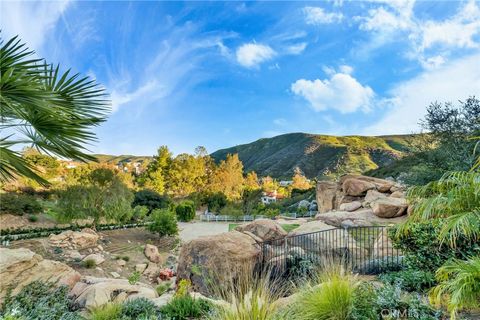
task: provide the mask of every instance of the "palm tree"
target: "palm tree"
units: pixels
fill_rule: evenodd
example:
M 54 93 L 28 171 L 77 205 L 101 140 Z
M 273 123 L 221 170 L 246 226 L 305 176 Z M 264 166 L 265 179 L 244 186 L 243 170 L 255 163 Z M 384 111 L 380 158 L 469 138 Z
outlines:
M 96 140 L 95 136 L 91 129 L 106 120 L 106 116 L 111 108 L 104 88 L 100 87 L 96 82 L 88 77 L 82 77 L 78 74 L 71 75 L 70 70 L 62 73 L 59 67 L 48 64 L 42 59 L 34 58 L 34 52 L 28 49 L 17 36 L 5 43 L 0 37 L 0 119 L 0 182 L 14 179 L 19 176 L 31 178 L 43 184 L 49 183 L 35 173 L 35 168 L 26 163 L 17 150 L 24 146 L 30 146 L 47 154 L 82 161 L 93 160 L 92 156 L 88 155 L 85 145 Z
M 409 190 L 407 196 L 413 209 L 406 223 L 400 226 L 399 232 L 407 231 L 413 223 L 438 218 L 443 219 L 444 223 L 439 235 L 439 239 L 443 242 L 446 241 L 453 247 L 455 247 L 457 239 L 462 236 L 474 241 L 480 239 L 480 172 L 476 170 L 466 172 L 452 172 L 445 175 L 438 181 L 434 181 L 424 186 L 414 187 Z

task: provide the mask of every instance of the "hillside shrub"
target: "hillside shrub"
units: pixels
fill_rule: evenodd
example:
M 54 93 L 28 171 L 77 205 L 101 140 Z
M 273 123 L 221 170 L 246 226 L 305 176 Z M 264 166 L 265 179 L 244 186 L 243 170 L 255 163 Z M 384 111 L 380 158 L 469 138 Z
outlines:
M 220 210 L 220 214 L 225 215 L 231 216 L 235 218 L 239 219 L 245 214 L 240 206 L 233 203 L 231 203 L 227 205 Z
M 14 319 L 45 320 L 77 320 L 84 319 L 78 313 L 68 296 L 68 287 L 64 286 L 58 287 L 53 287 L 53 285 L 45 282 L 35 281 L 24 287 L 17 296 L 11 297 L 8 293 L 4 301 L 0 315 L 2 317 L 14 316 Z
M 122 305 L 121 311 L 122 319 L 130 319 L 134 320 L 139 319 L 157 319 L 158 310 L 154 303 L 149 300 L 145 298 L 135 298 L 137 299 L 130 300 L 126 302 Z
M 419 292 L 423 292 L 431 288 L 436 284 L 435 277 L 434 273 L 429 271 L 407 269 L 400 271 L 381 274 L 379 278 L 382 282 L 387 283 L 392 285 L 397 284 L 403 290 L 411 292 L 414 291 Z
M 30 222 L 34 222 L 33 223 L 38 221 L 38 216 L 33 214 L 31 214 L 32 215 L 29 215 L 28 219 Z
M 195 206 L 193 201 L 185 200 L 187 201 L 183 201 L 176 206 L 175 209 L 176 214 L 179 221 L 187 222 L 193 220 L 195 217 Z
M 186 320 L 194 318 L 199 318 L 206 315 L 213 307 L 211 303 L 206 300 L 202 299 L 196 299 L 187 294 L 188 295 L 176 296 L 166 305 L 160 308 L 160 313 L 168 319 L 182 320 Z
M 90 269 L 95 267 L 96 265 L 96 263 L 94 259 L 88 259 L 84 261 L 83 260 L 82 264 L 84 268 Z
M 122 307 L 122 305 L 117 303 L 108 303 L 101 306 L 95 308 L 91 311 L 90 318 L 92 320 L 117 320 L 121 319 Z
M 356 286 L 353 297 L 353 302 L 351 312 L 351 320 L 367 320 L 378 319 L 380 313 L 377 306 L 376 307 L 377 295 L 375 289 L 371 283 L 362 282 L 357 288 Z
M 137 222 L 142 221 L 147 216 L 149 212 L 149 208 L 145 206 L 137 205 L 139 206 L 135 206 L 132 211 L 132 219 Z
M 173 203 L 171 199 L 167 195 L 162 195 L 152 190 L 147 189 L 138 191 L 134 195 L 134 199 L 132 203 L 132 207 L 134 208 L 137 206 L 143 206 L 147 207 L 150 213 L 156 209 L 163 209 L 170 208 Z
M 148 230 L 154 233 L 158 233 L 160 237 L 167 236 L 174 236 L 178 234 L 178 227 L 176 215 L 172 210 L 168 209 L 156 209 L 152 211 L 150 216 L 151 222 L 148 226 Z
M 227 204 L 227 199 L 226 195 L 220 192 L 217 193 L 209 194 L 205 196 L 205 204 L 207 205 L 209 213 L 210 212 L 219 213 L 221 209 L 225 207 Z
M 40 202 L 33 196 L 25 194 L 9 193 L 0 194 L 0 213 L 7 213 L 17 215 L 23 215 L 24 213 L 31 214 L 39 213 L 43 211 L 43 208 Z
M 452 248 L 446 242 L 442 243 L 438 238 L 444 222 L 439 219 L 434 219 L 423 222 L 412 223 L 406 232 L 397 232 L 398 226 L 392 228 L 390 233 L 394 247 L 401 250 L 405 256 L 404 261 L 406 266 L 412 269 L 431 271 L 433 272 L 447 261 L 454 258 L 462 259 L 480 254 L 480 243 L 468 239 L 463 235 L 459 235 L 456 241 L 456 247 Z

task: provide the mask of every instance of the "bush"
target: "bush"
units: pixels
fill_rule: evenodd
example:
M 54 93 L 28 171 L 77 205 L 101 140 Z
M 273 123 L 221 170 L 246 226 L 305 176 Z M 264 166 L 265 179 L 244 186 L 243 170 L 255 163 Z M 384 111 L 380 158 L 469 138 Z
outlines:
M 195 206 L 193 201 L 192 201 L 187 200 L 182 202 L 176 206 L 175 210 L 178 220 L 186 222 L 193 220 L 195 217 Z
M 109 303 L 95 308 L 91 311 L 90 318 L 92 320 L 115 320 L 120 319 L 122 312 L 122 306 L 121 304 L 113 303 Z
M 155 288 L 158 295 L 160 296 L 167 292 L 168 291 L 170 287 L 170 283 L 161 283 Z
M 480 255 L 480 243 L 467 239 L 464 235 L 460 235 L 456 241 L 456 247 L 452 248 L 447 244 L 440 241 L 438 236 L 443 226 L 443 222 L 439 219 L 435 219 L 424 222 L 412 223 L 406 232 L 397 232 L 398 226 L 393 228 L 394 229 L 388 233 L 392 235 L 392 240 L 394 247 L 399 249 L 405 254 L 405 265 L 412 269 L 429 271 L 433 272 L 447 261 L 456 258 L 461 259 L 465 257 Z
M 139 222 L 137 221 L 141 221 L 148 215 L 149 211 L 149 208 L 145 206 L 142 206 L 138 205 L 133 208 L 132 217 L 133 220 Z
M 5 193 L 0 195 L 0 213 L 8 213 L 16 215 L 22 215 L 25 213 L 33 214 L 42 212 L 43 208 L 40 202 L 33 196 L 25 194 Z
M 37 222 L 38 220 L 38 216 L 31 214 L 33 215 L 29 215 L 28 220 L 31 222 Z
M 95 260 L 91 259 L 86 259 L 88 260 L 83 261 L 83 267 L 90 269 L 95 267 L 96 265 L 96 264 Z
M 161 308 L 160 312 L 163 316 L 177 320 L 186 320 L 194 318 L 199 318 L 206 315 L 213 307 L 211 303 L 205 300 L 201 299 L 195 299 L 188 295 L 178 296 L 174 297 L 169 303 Z
M 36 281 L 25 286 L 14 298 L 7 294 L 0 315 L 2 317 L 13 319 L 46 320 L 78 320 L 83 319 L 77 312 L 68 297 L 68 287 L 64 286 L 60 287 L 53 287 L 52 284 Z
M 176 216 L 171 210 L 167 209 L 154 209 L 151 214 L 151 219 L 152 223 L 148 225 L 148 230 L 154 233 L 158 233 L 160 237 L 167 236 L 173 236 L 178 234 L 178 228 Z
M 238 219 L 244 215 L 244 213 L 242 209 L 237 205 L 233 204 L 228 204 L 221 209 L 220 212 L 223 215 L 228 215 L 234 217 Z
M 380 275 L 379 278 L 382 282 L 390 284 L 397 284 L 403 290 L 412 292 L 413 291 L 422 292 L 428 290 L 436 284 L 435 277 L 433 273 L 428 271 L 407 269 L 409 270 L 386 273 Z
M 132 203 L 132 207 L 134 208 L 137 206 L 143 206 L 147 207 L 150 213 L 156 209 L 166 209 L 171 207 L 173 203 L 169 197 L 165 195 L 161 195 L 153 190 L 145 189 L 135 193 L 133 202 Z
M 205 204 L 206 202 L 209 211 L 212 212 L 219 213 L 221 209 L 225 207 L 227 204 L 227 198 L 225 194 L 218 192 L 219 193 L 215 193 L 206 195 L 205 200 Z
M 374 287 L 369 283 L 362 283 L 355 289 L 353 299 L 353 303 L 351 315 L 351 320 L 370 320 L 379 318 L 380 310 L 376 307 L 376 303 L 377 297 Z
M 130 285 L 134 285 L 140 280 L 141 274 L 140 272 L 136 271 L 135 271 L 127 278 Z
M 136 298 L 138 299 L 131 300 L 124 303 L 121 309 L 122 319 L 157 319 L 157 315 L 158 311 L 156 306 L 149 300 L 145 298 Z

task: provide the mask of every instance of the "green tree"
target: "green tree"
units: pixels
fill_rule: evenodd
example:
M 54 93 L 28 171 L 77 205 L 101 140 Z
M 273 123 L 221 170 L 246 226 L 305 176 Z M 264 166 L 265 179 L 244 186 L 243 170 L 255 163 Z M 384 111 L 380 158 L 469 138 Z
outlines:
M 78 74 L 71 75 L 69 70 L 62 73 L 59 66 L 48 64 L 42 59 L 31 58 L 35 53 L 29 50 L 18 38 L 14 37 L 5 43 L 0 39 L 0 76 L 1 129 L 13 133 L 0 138 L 0 181 L 8 181 L 23 176 L 33 179 L 43 184 L 49 183 L 35 172 L 35 167 L 13 149 L 19 145 L 30 145 L 44 153 L 83 161 L 95 159 L 87 154 L 84 144 L 95 140 L 95 135 L 90 129 L 106 120 L 106 115 L 110 109 L 110 103 L 106 98 L 105 90 L 88 77 L 82 77 Z
M 178 220 L 185 222 L 192 221 L 195 217 L 195 206 L 193 201 L 185 200 L 178 204 L 175 208 L 175 210 Z
M 178 226 L 176 216 L 172 210 L 168 209 L 155 209 L 151 214 L 150 218 L 152 223 L 148 225 L 149 231 L 159 234 L 160 237 L 167 236 L 174 236 L 178 234 Z
M 135 192 L 134 199 L 132 203 L 132 207 L 140 206 L 144 206 L 148 208 L 149 212 L 153 211 L 155 209 L 162 209 L 169 208 L 173 203 L 171 199 L 167 195 L 162 195 L 152 190 L 144 189 L 146 190 L 142 190 Z
M 98 224 L 102 218 L 107 220 L 124 221 L 128 221 L 132 216 L 132 211 L 131 204 L 133 200 L 133 194 L 124 183 L 122 183 L 112 170 L 104 168 L 94 169 L 84 180 L 84 183 L 67 187 L 59 192 L 59 197 L 57 206 L 61 213 L 60 217 L 66 220 L 92 218 L 94 226 Z
M 166 189 L 166 183 L 168 172 L 172 162 L 172 154 L 169 150 L 167 146 L 160 146 L 158 150 L 157 149 L 157 154 L 152 162 L 150 162 L 147 168 L 140 176 L 137 181 L 138 181 L 139 185 L 145 188 L 153 190 L 161 194 L 165 193 Z
M 202 191 L 204 189 L 207 182 L 206 166 L 203 158 L 199 156 L 196 157 L 188 154 L 179 154 L 172 162 L 168 174 L 167 192 L 176 197 L 184 197 L 194 192 Z
M 243 187 L 244 178 L 243 177 L 243 165 L 238 156 L 238 154 L 233 154 L 235 155 L 227 154 L 226 160 L 222 160 L 215 171 L 211 187 L 213 192 L 220 192 L 224 193 L 229 200 L 237 200 L 241 198 Z

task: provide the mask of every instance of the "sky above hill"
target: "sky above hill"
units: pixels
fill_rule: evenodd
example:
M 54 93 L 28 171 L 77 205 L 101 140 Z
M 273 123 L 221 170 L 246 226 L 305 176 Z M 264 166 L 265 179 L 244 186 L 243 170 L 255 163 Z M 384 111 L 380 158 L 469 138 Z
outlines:
M 85 1 L 27 2 L 1 1 L 0 19 L 3 40 L 17 34 L 41 57 L 95 78 L 106 87 L 111 96 L 113 109 L 108 121 L 96 130 L 100 141 L 89 148 L 96 153 L 152 155 L 159 145 L 168 145 L 175 153 L 192 152 L 196 145 L 204 145 L 210 151 L 288 132 L 302 132 L 341 135 L 378 135 L 419 132 L 418 122 L 431 102 L 456 102 L 472 95 L 480 96 L 480 1 L 398 1 L 259 2 L 89 2 Z

